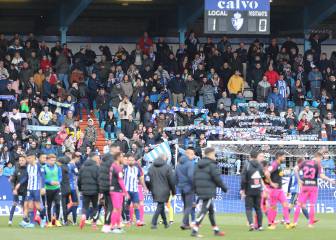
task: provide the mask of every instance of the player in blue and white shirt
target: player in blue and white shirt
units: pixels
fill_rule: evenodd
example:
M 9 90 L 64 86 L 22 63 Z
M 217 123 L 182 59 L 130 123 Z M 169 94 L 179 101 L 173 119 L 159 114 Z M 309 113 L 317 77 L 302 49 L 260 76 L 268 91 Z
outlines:
M 27 191 L 26 201 L 27 207 L 24 214 L 25 218 L 20 225 L 23 227 L 33 228 L 35 226 L 35 222 L 34 209 L 38 210 L 40 212 L 40 216 L 42 220 L 41 227 L 45 227 L 45 211 L 41 204 L 41 195 L 45 195 L 45 177 L 44 168 L 38 163 L 34 152 L 29 152 L 26 154 L 27 164 L 27 172 L 28 176 Z M 29 222 L 27 221 L 29 217 Z
M 72 200 L 71 206 L 68 210 L 67 208 L 67 214 L 73 213 L 72 214 L 73 220 L 73 224 L 76 224 L 77 220 L 77 210 L 79 203 L 78 199 L 77 186 L 77 179 L 79 171 L 78 172 L 77 164 L 80 160 L 80 157 L 76 155 L 74 155 L 71 159 L 71 160 L 68 164 L 69 176 L 71 195 L 71 202 Z
M 140 220 L 139 203 L 139 191 L 138 186 L 140 181 L 145 188 L 144 180 L 143 178 L 140 170 L 136 163 L 135 157 L 132 155 L 128 155 L 127 157 L 128 161 L 126 165 L 124 167 L 124 177 L 125 187 L 129 195 L 129 199 L 127 199 L 126 204 L 126 219 L 129 223 L 130 219 L 130 206 L 132 202 L 134 210 L 135 211 L 136 221 L 137 226 L 143 226 L 143 224 Z

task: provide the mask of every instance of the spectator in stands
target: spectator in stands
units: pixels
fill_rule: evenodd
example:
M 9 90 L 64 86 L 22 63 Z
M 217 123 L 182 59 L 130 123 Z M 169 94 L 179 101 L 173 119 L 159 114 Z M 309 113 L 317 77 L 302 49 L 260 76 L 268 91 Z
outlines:
M 149 53 L 149 49 L 153 46 L 153 42 L 151 38 L 149 37 L 148 32 L 144 32 L 143 36 L 140 38 L 139 43 L 138 41 L 139 46 L 144 54 L 148 55 Z
M 274 62 L 276 61 L 278 53 L 279 53 L 279 46 L 276 38 L 272 38 L 271 40 L 271 44 L 266 49 L 266 53 L 270 59 L 271 60 Z
M 314 59 L 319 59 L 321 54 L 321 43 L 329 38 L 329 34 L 328 33 L 324 34 L 313 33 L 309 38 L 309 39 L 311 46 L 311 50 L 313 50 L 315 52 Z
M 273 91 L 268 97 L 268 101 L 266 101 L 270 104 L 273 104 L 275 108 L 279 111 L 281 111 L 285 110 L 286 103 L 285 100 L 282 95 L 278 92 L 278 88 L 274 86 Z
M 266 76 L 263 76 L 261 81 L 258 83 L 257 88 L 257 93 L 256 97 L 259 102 L 266 102 L 268 97 L 272 91 L 270 83 L 268 81 Z
M 84 137 L 86 141 L 86 143 L 92 146 L 93 145 L 94 145 L 97 139 L 97 131 L 94 125 L 93 119 L 89 118 L 91 119 L 88 119 L 88 125 L 86 129 L 85 127 L 85 133 Z
M 129 150 L 129 146 L 127 140 L 126 140 L 124 135 L 123 133 L 119 133 L 118 136 L 117 140 L 115 142 L 116 145 L 120 147 L 120 151 L 124 153 L 127 153 Z
M 186 48 L 189 58 L 191 58 L 192 59 L 196 54 L 198 50 L 199 40 L 196 35 L 195 32 L 191 31 L 185 41 Z
M 188 105 L 192 107 L 194 107 L 195 103 L 195 98 L 197 94 L 199 87 L 198 83 L 193 79 L 192 75 L 188 75 L 186 80 L 185 83 L 186 90 L 185 91 L 185 99 Z
M 38 119 L 40 123 L 41 124 L 46 126 L 47 125 L 48 125 L 52 118 L 52 113 L 53 112 L 49 111 L 49 107 L 48 106 L 44 106 L 43 110 L 39 115 Z
M 109 99 L 107 95 L 105 93 L 105 89 L 103 88 L 102 87 L 99 91 L 99 93 L 96 100 L 97 108 L 97 109 L 99 112 L 99 124 L 101 127 L 102 122 L 106 120 L 108 111 L 109 109 Z
M 110 50 L 108 46 L 104 46 L 103 45 L 99 46 L 99 49 L 107 62 L 111 62 L 112 60 L 112 55 Z
M 313 98 L 315 100 L 319 99 L 321 90 L 321 86 L 322 80 L 323 80 L 322 75 L 317 66 L 315 66 L 312 71 L 310 71 L 308 75 L 308 79 L 310 83 L 310 86 Z
M 64 55 L 58 50 L 56 50 L 55 53 L 56 59 L 55 64 L 55 68 L 58 79 L 61 81 L 67 91 L 69 88 L 69 76 L 68 78 L 69 65 L 68 61 Z
M 8 71 L 4 66 L 4 62 L 2 61 L 0 61 L 0 80 L 5 80 L 9 78 L 9 74 Z
M 14 174 L 15 170 L 15 165 L 14 167 L 13 162 L 9 161 L 11 162 L 9 162 L 5 165 L 3 169 L 3 173 L 2 175 L 7 177 L 11 177 Z M 1 173 L 0 175 L 1 177 Z
M 107 114 L 107 117 L 105 122 L 104 129 L 106 131 L 108 138 L 109 139 L 113 139 L 115 137 L 115 133 L 117 126 L 117 121 L 114 115 L 113 111 L 109 110 Z
M 306 114 L 302 114 L 302 116 L 298 124 L 297 130 L 301 133 L 304 134 L 309 134 L 309 132 L 310 132 L 312 128 L 312 124 L 310 122 L 307 118 L 307 115 Z
M 203 82 L 204 84 L 202 88 L 200 90 L 200 95 L 202 95 L 203 103 L 205 107 L 205 108 L 209 109 L 210 113 L 214 113 L 216 110 L 217 104 L 216 106 L 215 93 L 215 89 L 212 85 L 211 81 L 209 81 L 205 78 L 203 78 Z
M 224 111 L 230 111 L 230 107 L 232 102 L 231 100 L 232 99 L 227 96 L 227 92 L 225 91 L 222 92 L 222 96 L 217 102 L 217 109 L 219 109 L 221 104 L 222 106 L 223 104 L 223 108 L 226 110 Z
M 262 68 L 261 63 L 256 63 L 255 68 L 252 69 L 251 74 L 248 80 L 247 80 L 249 85 L 253 90 L 254 95 L 257 95 L 257 91 L 259 83 L 263 80 L 264 74 L 264 70 Z M 266 79 L 267 81 L 267 78 Z
M 118 107 L 119 117 L 120 117 L 122 126 L 126 124 L 124 123 L 129 120 L 129 116 L 131 116 L 133 114 L 134 110 L 132 103 L 131 103 L 126 95 L 123 97 L 123 101 L 121 101 Z
M 310 121 L 312 125 L 311 133 L 314 134 L 319 135 L 322 128 L 322 121 L 320 117 L 320 113 L 316 111 L 314 112 L 314 116 L 312 120 Z
M 171 91 L 172 95 L 172 99 L 173 103 L 174 106 L 178 106 L 178 105 L 184 98 L 185 91 L 186 87 L 186 83 L 184 81 L 180 76 L 180 74 L 177 74 L 175 78 L 174 78 L 169 82 L 168 87 Z
M 235 70 L 235 74 L 230 77 L 227 87 L 230 94 L 231 99 L 234 99 L 238 92 L 243 92 L 244 90 L 244 84 L 245 84 L 244 80 L 241 76 L 241 74 L 239 70 Z
M 328 93 L 331 97 L 332 99 L 336 99 L 336 77 L 333 75 L 331 75 L 327 81 L 326 84 L 326 89 Z
M 272 87 L 274 87 L 276 83 L 279 79 L 279 75 L 278 72 L 275 71 L 272 64 L 270 64 L 267 71 L 265 72 L 265 76 L 266 76 L 268 81 Z
M 305 106 L 303 112 L 302 110 L 298 116 L 298 119 L 300 119 L 300 121 L 303 117 L 303 115 L 307 115 L 306 116 L 307 121 L 311 121 L 313 119 L 314 115 L 312 111 L 311 111 L 309 106 L 307 106 L 309 105 Z

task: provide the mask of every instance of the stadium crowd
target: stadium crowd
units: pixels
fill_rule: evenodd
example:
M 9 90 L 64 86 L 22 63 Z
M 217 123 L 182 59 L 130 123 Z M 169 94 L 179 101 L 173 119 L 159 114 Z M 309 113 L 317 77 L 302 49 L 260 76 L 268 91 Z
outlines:
M 31 34 L 25 40 L 17 33 L 11 40 L 0 34 L 0 174 L 10 176 L 20 169 L 20 158 L 26 155 L 29 164 L 32 156 L 48 162 L 48 170 L 54 180 L 46 181 L 48 207 L 54 202 L 58 204 L 56 211 L 59 215 L 59 202 L 54 191 L 62 187 L 53 169 L 56 159 L 61 159 L 60 164 L 69 164 L 72 160 L 74 169 L 79 168 L 78 188 L 84 194 L 83 217 L 91 204 L 96 211 L 99 199 L 93 198 L 99 190 L 96 183 L 87 182 L 86 174 L 98 174 L 99 150 L 96 145 L 98 131 L 93 120 L 97 115 L 100 128 L 105 130 L 106 144 L 102 153 L 108 153 L 117 146 L 121 152 L 113 157 L 116 164 L 112 166 L 115 173 L 121 173 L 125 153 L 131 167 L 130 173 L 143 178 L 142 171 L 132 169 L 136 161 L 140 167 L 148 164 L 142 157 L 159 143 L 177 139 L 180 147 L 186 149 L 191 146 L 200 155 L 208 140 L 265 139 L 276 139 L 301 138 L 328 141 L 336 138 L 335 113 L 336 79 L 336 52 L 329 57 L 321 51 L 321 44 L 326 37 L 314 33 L 309 40 L 312 48 L 301 54 L 297 45 L 290 37 L 281 46 L 274 37 L 269 44 L 256 40 L 247 47 L 242 41 L 235 50 L 226 35 L 216 44 L 210 37 L 202 45 L 194 32 L 190 33 L 175 53 L 161 36 L 155 43 L 147 33 L 142 36 L 132 52 L 127 52 L 121 45 L 114 54 L 107 46 L 99 46 L 100 53 L 94 52 L 88 44 L 75 53 L 65 44 L 58 42 L 51 48 Z M 115 183 L 120 188 L 111 198 L 115 200 L 112 213 L 112 220 L 118 226 L 122 207 L 120 193 L 131 192 L 121 183 Z M 160 207 L 152 224 L 155 228 L 158 214 L 164 213 L 164 203 L 168 201 L 169 194 L 156 200 Z M 107 182 L 112 159 L 106 157 L 106 175 Z M 81 129 L 81 124 L 86 118 L 82 115 L 88 115 L 88 127 Z M 136 197 L 126 194 L 135 206 L 140 202 Z M 65 210 L 69 194 L 61 202 Z M 165 164 L 161 161 L 153 163 L 160 167 Z M 47 209 L 48 219 L 51 219 L 51 209 Z M 168 184 L 173 194 L 175 187 Z M 110 199 L 107 188 L 105 199 Z M 142 225 L 138 211 L 137 221 Z M 216 184 L 226 191 L 226 187 L 217 183 Z M 117 174 L 114 178 L 119 181 L 121 177 Z M 148 172 L 154 176 L 160 173 Z M 71 195 L 72 189 L 65 191 Z M 36 204 L 35 209 L 39 210 L 40 206 Z M 36 196 L 29 196 L 33 201 Z
M 181 44 L 176 53 L 172 52 L 170 47 L 162 37 L 155 43 L 145 32 L 134 49 L 130 54 L 121 45 L 116 53 L 112 54 L 108 46 L 100 46 L 100 53 L 93 52 L 89 45 L 80 47 L 80 51 L 74 54 L 66 45 L 58 42 L 50 50 L 45 42 L 39 42 L 32 33 L 24 40 L 17 34 L 11 39 L 6 39 L 4 35 L 0 35 L 0 91 L 1 119 L 0 123 L 1 165 L 17 161 L 18 153 L 33 147 L 37 151 L 59 155 L 66 150 L 80 152 L 84 155 L 93 150 L 97 139 L 97 129 L 93 125 L 92 114 L 97 114 L 100 126 L 106 131 L 106 139 L 114 139 L 122 148 L 123 152 L 135 151 L 140 157 L 147 146 L 153 146 L 164 139 L 178 139 L 180 146 L 187 147 L 191 144 L 197 149 L 205 146 L 207 140 L 261 137 L 257 132 L 271 138 L 281 139 L 289 136 L 306 135 L 315 139 L 326 140 L 334 140 L 335 134 L 334 100 L 336 92 L 336 55 L 333 51 L 329 59 L 326 53 L 321 52 L 321 44 L 325 37 L 315 33 L 310 37 L 311 49 L 301 54 L 297 45 L 290 37 L 280 46 L 275 38 L 271 39 L 269 46 L 256 39 L 249 47 L 242 42 L 235 50 L 231 45 L 230 40 L 225 36 L 216 44 L 209 37 L 206 43 L 201 45 L 195 33 L 191 32 L 187 38 L 185 44 Z M 89 126 L 84 132 L 79 126 L 84 114 L 88 114 Z M 188 129 L 179 127 L 193 125 L 208 126 L 207 130 L 200 128 Z M 62 127 L 55 132 L 49 131 L 51 126 Z M 42 131 L 27 126 L 43 126 Z M 196 112 L 200 108 L 205 108 L 207 112 Z M 166 127 L 174 127 L 165 132 Z

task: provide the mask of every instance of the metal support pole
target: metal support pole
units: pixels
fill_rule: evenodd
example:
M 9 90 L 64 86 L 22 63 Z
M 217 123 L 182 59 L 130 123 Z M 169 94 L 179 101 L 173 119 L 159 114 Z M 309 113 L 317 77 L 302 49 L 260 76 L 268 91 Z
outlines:
M 61 43 L 63 44 L 67 42 L 67 33 L 68 27 L 60 27 L 61 39 Z

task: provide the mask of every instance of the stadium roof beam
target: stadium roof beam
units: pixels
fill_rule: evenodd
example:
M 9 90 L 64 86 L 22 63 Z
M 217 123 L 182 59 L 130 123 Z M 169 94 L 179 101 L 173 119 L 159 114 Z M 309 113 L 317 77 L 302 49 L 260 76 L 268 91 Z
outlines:
M 305 31 L 310 28 L 314 28 L 315 27 L 319 24 L 321 23 L 334 13 L 336 12 L 336 1 L 334 0 L 317 0 L 319 1 L 314 1 L 310 4 L 306 5 L 304 11 L 304 27 Z
M 93 0 L 62 0 L 59 7 L 58 18 L 59 29 L 61 33 L 61 42 L 64 43 L 66 42 L 66 33 L 68 29 L 68 28 L 79 16 L 90 4 Z
M 188 0 L 190 1 L 186 1 L 178 7 L 178 23 L 179 39 L 180 43 L 184 43 L 185 39 L 185 35 L 187 30 L 188 25 L 193 23 L 203 14 L 204 10 L 204 1 L 202 0 Z

